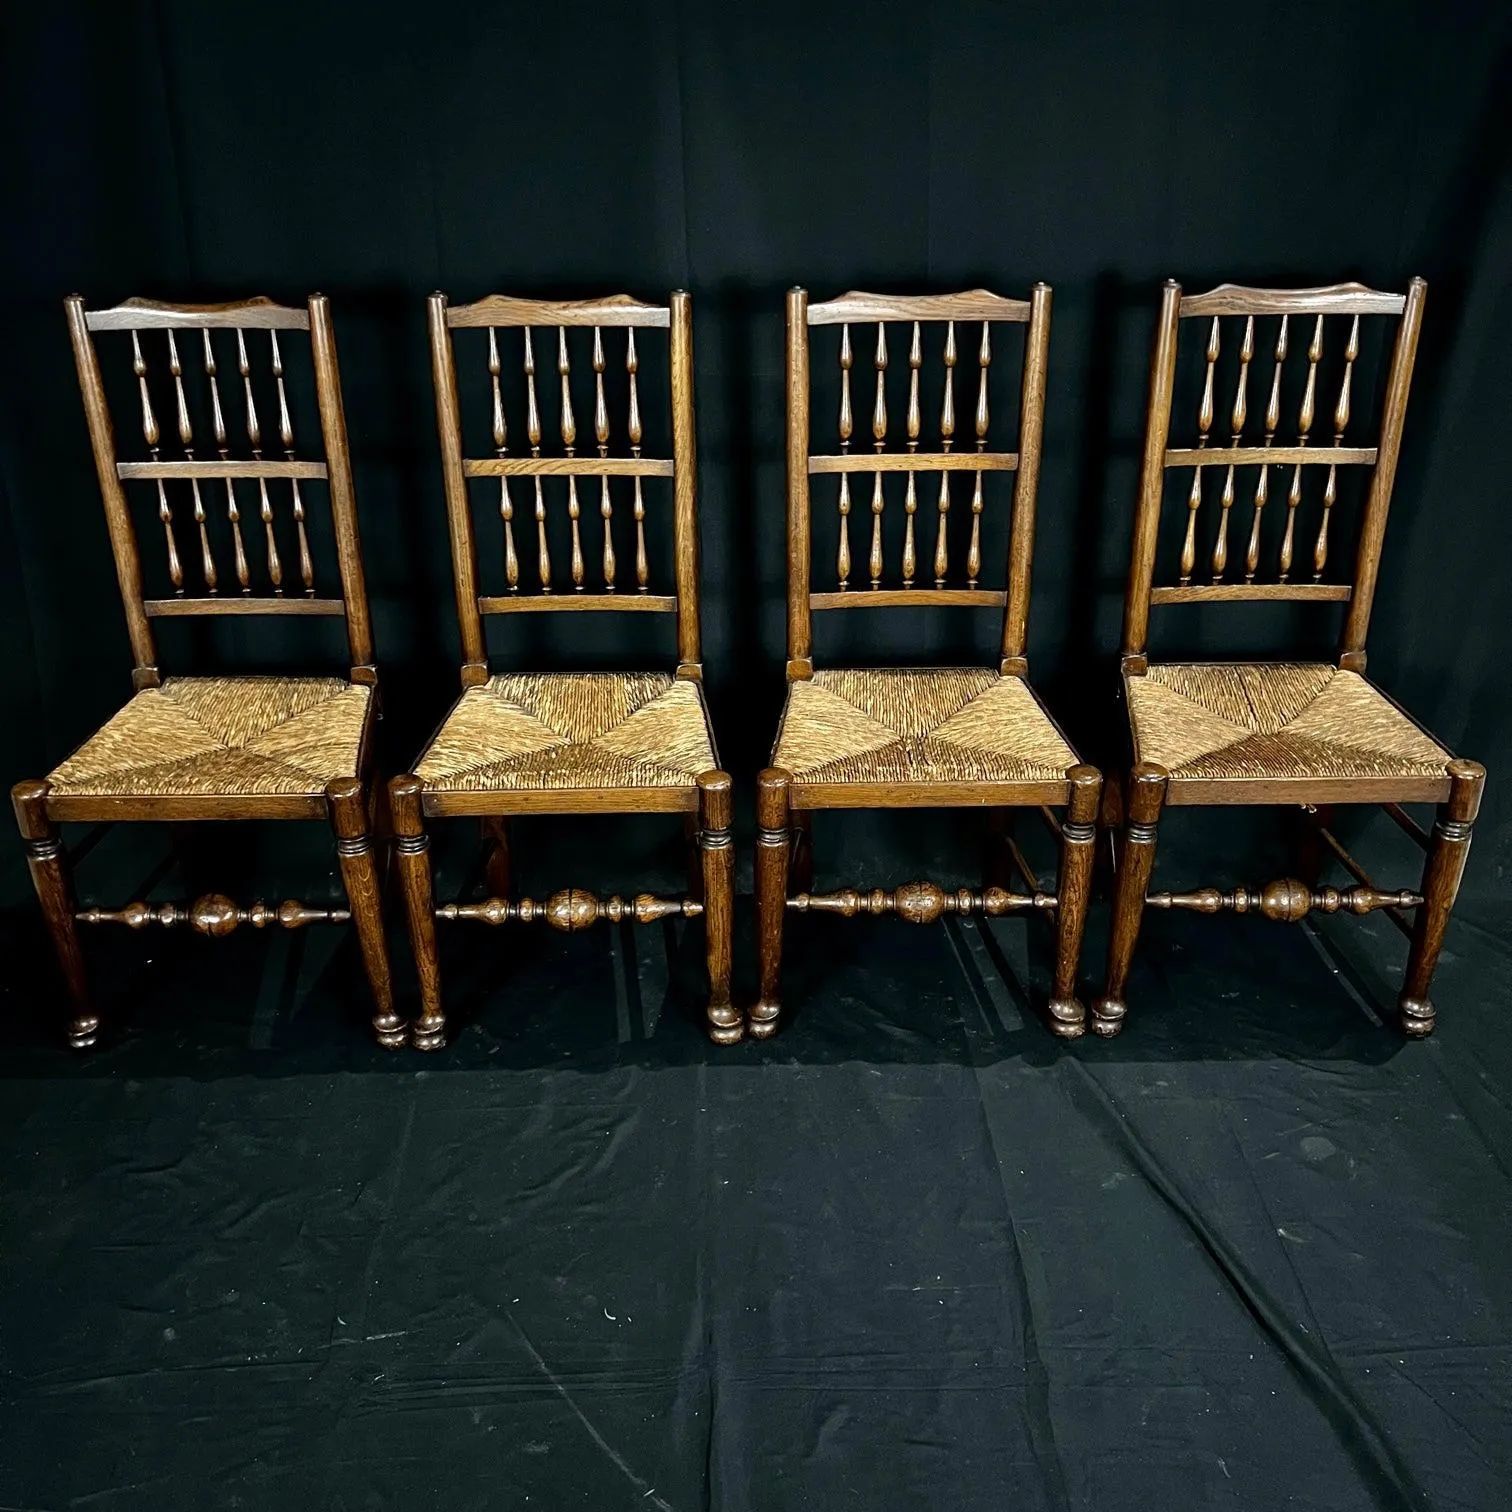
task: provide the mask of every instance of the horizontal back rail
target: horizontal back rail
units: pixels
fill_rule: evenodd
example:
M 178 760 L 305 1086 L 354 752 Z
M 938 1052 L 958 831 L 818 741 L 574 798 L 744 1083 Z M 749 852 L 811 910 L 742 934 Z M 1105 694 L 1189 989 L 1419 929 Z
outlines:
M 1400 315 L 1405 308 L 1406 296 L 1375 290 L 1353 281 L 1307 289 L 1279 290 L 1224 284 L 1202 294 L 1182 296 L 1178 313 L 1181 318 L 1235 315 L 1289 314 Z
M 200 305 L 166 303 L 140 298 L 129 299 L 114 307 L 87 311 L 85 318 L 87 327 L 92 332 L 158 329 L 283 329 L 307 331 L 311 328 L 308 309 L 281 305 L 265 297 L 256 297 L 245 301 Z
M 670 328 L 671 307 L 643 303 L 627 295 L 616 295 L 594 300 L 553 301 L 493 295 L 467 305 L 447 306 L 446 323 L 449 328 L 541 326 Z
M 289 460 L 285 461 L 249 460 L 245 461 L 170 460 L 151 462 L 123 462 L 116 465 L 117 475 L 123 480 L 262 479 L 302 479 L 323 480 L 329 476 L 325 462 Z
M 1032 308 L 1030 301 L 1012 299 L 979 289 L 954 294 L 911 296 L 887 295 L 850 291 L 831 300 L 808 305 L 807 323 L 812 326 L 883 321 L 981 321 L 1028 322 Z
M 819 454 L 808 457 L 808 470 L 811 475 L 866 472 L 907 472 L 911 473 L 1013 471 L 1019 467 L 1018 453 L 968 452 L 921 452 Z

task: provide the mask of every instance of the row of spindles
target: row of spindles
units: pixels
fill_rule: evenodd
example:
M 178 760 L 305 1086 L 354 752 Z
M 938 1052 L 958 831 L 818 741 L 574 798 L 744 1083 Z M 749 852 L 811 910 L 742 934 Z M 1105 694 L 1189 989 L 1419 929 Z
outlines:
M 558 326 L 557 365 L 560 384 L 560 435 L 567 458 L 576 456 L 577 430 L 570 385 L 571 370 L 565 328 Z M 594 326 L 592 365 L 595 377 L 594 433 L 598 457 L 607 458 L 611 427 L 605 393 L 606 364 L 601 328 Z M 492 394 L 492 430 L 496 455 L 502 460 L 508 456 L 508 431 L 501 389 L 502 370 L 496 328 L 488 327 L 488 362 Z M 542 429 L 536 383 L 536 365 L 532 327 L 523 328 L 527 410 L 526 432 L 532 459 L 541 455 Z M 511 593 L 519 592 L 521 572 L 514 532 L 514 508 L 507 477 L 501 476 L 499 509 L 503 529 L 506 585 Z M 629 384 L 628 433 L 632 458 L 640 459 L 643 435 L 638 394 L 638 360 L 634 327 L 628 327 L 625 366 Z M 600 477 L 599 512 L 604 525 L 601 562 L 604 592 L 616 592 L 618 565 L 613 542 L 613 506 L 607 474 Z M 568 509 L 571 533 L 570 575 L 574 591 L 585 591 L 586 571 L 581 532 L 581 508 L 575 475 L 568 474 Z M 547 516 L 541 476 L 533 478 L 539 584 L 543 594 L 553 592 L 553 571 L 547 532 Z M 636 530 L 636 588 L 642 593 L 648 592 L 649 574 L 645 534 L 645 508 L 640 474 L 634 476 L 633 516 Z
M 133 370 L 139 385 L 142 430 L 152 462 L 159 462 L 161 433 L 149 391 L 147 366 L 138 331 L 132 330 Z M 219 385 L 219 370 L 209 330 L 202 327 L 203 366 L 211 397 L 212 429 L 219 460 L 229 462 L 229 443 Z M 194 461 L 195 440 L 185 392 L 184 368 L 174 330 L 167 333 L 169 368 L 174 384 L 177 426 L 185 460 Z M 198 479 L 190 478 L 194 518 L 201 552 L 201 574 L 206 592 L 213 595 L 219 592 L 220 575 L 211 545 L 208 518 Z M 243 330 L 236 329 L 238 367 L 244 390 L 246 432 L 254 461 L 262 459 L 262 433 L 253 392 L 250 363 Z M 163 478 L 156 479 L 159 521 L 163 527 L 170 580 L 177 596 L 185 592 L 185 576 L 176 538 L 173 515 Z M 227 520 L 232 534 L 235 573 L 241 593 L 251 593 L 251 576 L 233 479 L 225 478 Z M 278 398 L 280 444 L 287 460 L 295 461 L 294 437 L 286 393 L 284 368 L 276 330 L 270 330 L 271 362 Z M 274 531 L 274 515 L 266 478 L 259 478 L 259 510 L 265 533 L 268 576 L 275 594 L 283 594 L 283 568 Z M 290 479 L 303 592 L 314 595 L 314 571 L 299 480 Z
M 874 361 L 876 384 L 872 418 L 873 446 L 878 453 L 885 451 L 888 428 L 886 377 L 889 359 L 886 322 L 878 322 Z M 954 394 L 955 370 L 958 361 L 955 322 L 948 322 L 943 357 L 945 372 L 939 431 L 941 452 L 950 452 L 955 440 L 956 423 Z M 905 421 L 908 453 L 917 453 L 921 431 L 920 385 L 923 356 L 920 322 L 913 322 L 908 358 L 910 371 L 908 408 Z M 841 395 L 838 427 L 841 452 L 848 454 L 854 429 L 851 382 L 854 360 L 849 324 L 842 324 L 840 345 Z M 948 517 L 951 505 L 949 471 L 941 470 L 933 564 L 934 585 L 943 588 L 949 573 Z M 983 321 L 978 357 L 979 381 L 975 418 L 976 450 L 986 451 L 989 423 L 988 372 L 991 360 L 990 323 Z M 902 578 L 905 588 L 915 585 L 917 570 L 916 518 L 918 503 L 915 469 L 907 470 Z M 879 469 L 875 474 L 871 505 L 872 523 L 868 566 L 871 588 L 880 588 L 884 568 L 882 526 L 884 509 L 883 474 Z M 841 590 L 849 589 L 852 564 L 849 521 L 852 509 L 849 473 L 841 472 L 839 490 L 840 533 L 837 557 L 837 579 Z M 981 561 L 982 471 L 977 469 L 971 506 L 972 528 L 967 560 L 967 584 L 974 589 L 979 582 Z
M 1309 445 L 1316 411 L 1318 368 L 1324 354 L 1324 316 L 1317 315 L 1307 350 L 1308 371 L 1297 423 L 1298 446 Z M 1230 422 L 1231 446 L 1240 447 L 1248 416 L 1248 382 L 1255 349 L 1255 318 L 1247 316 L 1239 352 L 1239 369 Z M 1290 316 L 1281 316 L 1264 421 L 1263 447 L 1273 447 L 1279 426 L 1281 372 L 1288 353 Z M 1214 420 L 1215 369 L 1220 353 L 1220 323 L 1214 316 L 1208 336 L 1204 385 L 1198 418 L 1198 449 L 1207 448 Z M 1229 520 L 1235 501 L 1235 464 L 1226 466 L 1217 533 L 1211 556 L 1212 583 L 1221 584 L 1229 565 Z M 1359 349 L 1359 315 L 1355 315 L 1350 328 L 1340 389 L 1334 412 L 1334 447 L 1341 447 L 1350 417 L 1352 376 Z M 1296 543 L 1296 520 L 1302 494 L 1302 464 L 1294 464 L 1287 499 L 1287 515 L 1279 553 L 1278 580 L 1284 584 L 1291 579 Z M 1197 559 L 1197 518 L 1203 502 L 1203 465 L 1193 468 L 1186 531 L 1180 562 L 1180 583 L 1190 585 Z M 1262 516 L 1269 499 L 1269 465 L 1260 465 L 1255 488 L 1251 526 L 1245 556 L 1244 582 L 1253 583 L 1259 567 Z M 1313 551 L 1312 581 L 1320 582 L 1328 561 L 1330 521 L 1337 494 L 1337 463 L 1329 463 L 1325 487 L 1322 516 Z

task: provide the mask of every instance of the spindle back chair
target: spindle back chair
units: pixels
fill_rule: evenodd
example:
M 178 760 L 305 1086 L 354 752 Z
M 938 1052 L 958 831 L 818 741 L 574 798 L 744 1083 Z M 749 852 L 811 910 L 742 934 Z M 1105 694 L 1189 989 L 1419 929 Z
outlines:
M 1127 787 L 1105 998 L 1095 1008 L 1094 1028 L 1108 1036 L 1122 1028 L 1126 979 L 1144 907 L 1249 912 L 1294 922 L 1313 912 L 1385 912 L 1412 941 L 1400 1012 L 1405 1033 L 1426 1036 L 1436 1022 L 1428 991 L 1467 852 L 1486 774 L 1475 762 L 1458 760 L 1364 678 L 1366 645 L 1427 288 L 1415 277 L 1404 296 L 1349 283 L 1298 291 L 1225 286 L 1191 297 L 1172 281 L 1164 286 L 1152 353 L 1144 449 L 1125 604 L 1122 667 L 1135 758 Z M 1156 824 L 1165 805 L 1297 804 L 1313 830 L 1298 876 L 1250 889 L 1146 894 L 1154 856 Z M 1331 602 L 1347 607 L 1334 663 L 1297 662 L 1151 663 L 1148 646 L 1150 610 L 1157 606 L 1245 602 Z M 1328 828 L 1328 805 L 1376 801 L 1429 853 L 1420 892 L 1380 890 Z M 1397 319 L 1376 435 L 1361 435 L 1356 369 L 1364 319 Z M 1169 445 L 1182 322 L 1196 321 L 1205 339 L 1195 446 Z M 1155 585 L 1166 473 L 1190 471 L 1177 582 Z M 1338 562 L 1336 515 L 1343 469 L 1369 469 L 1350 577 L 1329 572 Z M 1284 370 L 1294 352 L 1306 361 L 1293 440 L 1282 427 Z M 1228 319 L 1238 364 L 1226 425 L 1218 416 L 1217 377 Z M 1283 508 L 1273 581 L 1264 569 L 1273 480 Z M 1251 425 L 1250 367 L 1270 357 L 1259 424 Z M 1440 816 L 1431 838 L 1402 810 L 1404 802 L 1436 802 Z M 1337 858 L 1356 884 L 1342 890 L 1317 883 L 1323 856 Z M 1253 470 L 1247 529 L 1230 530 L 1241 476 Z M 1330 348 L 1342 358 L 1331 408 L 1321 386 Z M 1222 473 L 1209 548 L 1202 527 L 1214 508 L 1204 473 Z M 1327 468 L 1311 523 L 1305 477 Z
M 812 305 L 801 288 L 787 298 L 788 695 L 771 765 L 759 778 L 757 880 L 762 989 L 749 1023 L 753 1035 L 774 1034 L 780 1014 L 780 971 L 784 912 L 895 913 L 912 922 L 930 922 L 949 912 L 997 915 L 1024 908 L 1055 910 L 1059 919 L 1049 1019 L 1057 1035 L 1082 1034 L 1086 1015 L 1075 995 L 1075 975 L 1086 911 L 1100 775 L 1076 756 L 1027 683 L 1027 623 L 1050 326 L 1051 290 L 1041 283 L 1025 301 L 976 290 L 953 295 L 893 296 L 853 293 Z M 1048 818 L 1060 841 L 1060 876 L 1055 893 L 1044 891 L 1015 843 L 1005 838 L 994 848 L 989 885 L 977 892 L 918 881 L 892 891 L 813 893 L 809 813 L 827 807 L 1035 807 Z M 813 612 L 892 607 L 988 607 L 1004 610 L 996 668 L 814 669 Z M 1025 326 L 1016 452 L 992 445 L 990 384 L 994 323 Z M 810 347 L 812 328 L 837 325 L 840 380 L 837 452 L 812 452 Z M 983 586 L 985 479 L 1002 472 L 1015 474 L 1004 589 Z M 833 475 L 839 523 L 834 589 L 812 590 L 812 480 Z M 890 325 L 906 330 L 908 379 L 900 448 L 889 441 Z M 899 587 L 885 587 L 886 476 L 905 473 Z M 940 323 L 941 394 L 933 449 L 926 449 L 923 326 Z M 865 582 L 854 586 L 851 479 L 870 473 L 872 482 Z M 920 474 L 939 477 L 932 538 L 920 543 Z M 874 390 L 852 395 L 853 371 L 875 324 Z M 958 504 L 969 510 L 970 532 L 964 555 L 952 550 L 951 513 Z M 972 418 L 957 421 L 956 369 L 963 361 L 977 369 L 962 398 Z M 857 413 L 870 397 L 870 450 L 852 450 Z M 1010 859 L 1032 890 L 1024 895 L 1002 886 Z M 851 325 L 868 327 L 866 342 L 852 343 Z M 1065 823 L 1055 821 L 1051 805 L 1067 806 Z
M 625 295 L 578 301 L 547 301 L 495 295 L 454 308 L 440 292 L 429 300 L 430 345 L 462 651 L 462 695 L 410 773 L 391 782 L 400 871 L 420 978 L 422 1011 L 412 1030 L 417 1048 L 440 1048 L 445 1036 L 434 918 L 547 923 L 568 932 L 622 917 L 646 923 L 674 914 L 705 919 L 711 988 L 707 1014 L 710 1035 L 719 1043 L 738 1041 L 744 1028 L 729 992 L 732 883 L 730 780 L 719 768 L 701 688 L 691 300 L 678 290 L 666 305 L 644 304 Z M 701 854 L 688 898 L 599 899 L 580 889 L 563 889 L 542 903 L 510 896 L 508 815 L 617 812 L 682 812 Z M 675 614 L 677 657 L 674 673 L 490 673 L 484 634 L 484 616 L 562 611 Z M 491 898 L 435 907 L 424 821 L 426 817 L 469 816 L 483 819 Z M 464 445 L 454 333 L 485 329 L 493 455 L 469 456 Z M 645 455 L 639 341 L 667 331 L 671 457 Z M 653 592 L 644 483 L 652 478 L 671 481 L 674 565 L 672 591 Z M 472 480 L 495 479 L 504 594 L 481 593 Z M 593 446 L 581 446 L 569 335 L 592 333 Z M 537 367 L 555 352 L 559 452 L 550 455 Z M 552 551 L 549 485 L 564 483 L 569 542 L 565 577 Z M 523 443 L 518 418 L 508 416 L 503 376 L 515 350 L 525 381 Z M 627 404 L 622 431 L 611 420 L 605 380 L 610 362 L 623 363 Z M 599 542 L 585 544 L 579 483 L 598 494 Z M 613 481 L 629 486 L 632 505 L 616 542 Z M 633 577 L 624 567 L 627 523 L 633 527 Z
M 133 928 L 186 922 L 200 934 L 222 935 L 247 922 L 256 927 L 354 919 L 377 1008 L 373 1025 L 383 1045 L 402 1045 L 405 1025 L 394 1015 L 371 842 L 367 783 L 377 677 L 329 302 L 317 293 L 302 310 L 261 298 L 210 306 L 172 305 L 138 298 L 98 311 L 71 295 L 65 306 L 134 663 L 135 697 L 46 779 L 17 784 L 12 796 L 35 882 L 75 1005 L 69 1040 L 80 1049 L 94 1043 L 100 1025 L 85 977 L 75 923 L 121 922 Z M 76 909 L 57 825 L 64 821 L 328 818 L 333 823 L 350 910 L 313 909 L 292 901 L 239 907 L 219 893 L 155 907 L 139 901 L 120 910 Z M 349 677 L 162 676 L 153 621 L 166 618 L 256 615 L 339 616 L 345 620 L 350 657 Z M 146 460 L 121 459 L 95 337 L 128 335 Z M 308 333 L 324 461 L 297 456 L 285 362 Z M 143 559 L 127 491 L 132 485 L 151 488 L 162 533 L 168 593 L 145 593 Z M 305 492 L 314 484 L 328 491 L 340 591 L 318 593 Z M 221 382 L 231 360 L 240 390 L 240 428 Z M 169 426 L 177 435 L 179 456 L 166 455 Z M 280 485 L 287 485 L 287 515 L 275 507 Z

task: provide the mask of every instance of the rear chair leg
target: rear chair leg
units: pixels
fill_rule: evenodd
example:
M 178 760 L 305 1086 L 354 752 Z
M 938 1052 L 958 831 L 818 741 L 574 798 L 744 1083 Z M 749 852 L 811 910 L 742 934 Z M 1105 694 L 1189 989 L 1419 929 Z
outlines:
M 811 892 L 813 885 L 812 814 L 806 810 L 791 814 L 792 836 L 792 885 L 796 892 Z
M 754 1038 L 771 1037 L 777 1029 L 780 1012 L 782 942 L 791 860 L 789 821 L 790 775 L 784 769 L 768 768 L 758 775 L 757 810 L 756 892 L 759 960 L 759 997 L 749 1016 L 749 1031 Z
M 394 1008 L 392 981 L 383 926 L 381 886 L 368 825 L 368 815 L 362 781 L 356 776 L 334 779 L 326 787 L 326 797 L 336 840 L 339 863 L 367 975 L 376 1006 L 372 1022 L 380 1046 L 400 1049 L 405 1043 L 405 1024 Z
M 1049 1009 L 1052 1032 L 1064 1038 L 1078 1038 L 1085 1032 L 1086 1011 L 1076 996 L 1076 978 L 1089 903 L 1096 851 L 1096 826 L 1102 783 L 1100 771 L 1090 765 L 1080 764 L 1067 771 L 1070 791 L 1066 814 L 1061 827 L 1061 843 L 1057 893 L 1057 926 L 1055 964 Z
M 1417 910 L 1404 985 L 1399 1001 L 1402 1031 L 1410 1037 L 1426 1037 L 1435 1029 L 1436 1010 L 1428 994 L 1470 849 L 1473 822 L 1478 815 L 1486 773 L 1481 764 L 1458 758 L 1447 765 L 1452 787 L 1448 801 L 1439 807 L 1421 886 L 1423 902 Z
M 421 804 L 422 784 L 417 776 L 405 774 L 392 778 L 389 788 L 395 835 L 395 852 L 420 990 L 421 1014 L 410 1028 L 411 1042 L 417 1050 L 438 1050 L 445 1044 L 445 1021 L 441 1005 L 439 966 L 436 942 L 432 876 Z
M 699 796 L 699 844 L 702 860 L 702 886 L 710 994 L 706 1011 L 710 1038 L 719 1045 L 739 1043 L 745 1031 L 742 1016 L 731 1002 L 733 907 L 732 783 L 728 774 L 718 770 L 700 774 L 697 780 Z
M 1139 931 L 1155 850 L 1157 825 L 1165 799 L 1168 774 L 1165 768 L 1149 763 L 1139 763 L 1130 774 L 1127 795 L 1127 816 L 1116 878 L 1113 918 L 1110 935 L 1106 983 L 1102 999 L 1094 1006 L 1093 1030 L 1107 1038 L 1120 1032 L 1127 1011 L 1124 999 L 1127 977 Z
M 67 1036 L 71 1047 L 82 1051 L 96 1044 L 100 1022 L 90 996 L 75 918 L 76 905 L 59 832 L 45 812 L 50 785 L 46 780 L 30 780 L 17 783 L 12 790 L 13 805 L 26 851 L 30 873 L 74 1009 Z
M 512 878 L 510 841 L 507 818 L 503 816 L 487 816 L 482 819 L 481 824 L 485 844 L 488 848 L 485 866 L 486 878 L 490 893 L 495 897 L 506 898 L 511 894 Z

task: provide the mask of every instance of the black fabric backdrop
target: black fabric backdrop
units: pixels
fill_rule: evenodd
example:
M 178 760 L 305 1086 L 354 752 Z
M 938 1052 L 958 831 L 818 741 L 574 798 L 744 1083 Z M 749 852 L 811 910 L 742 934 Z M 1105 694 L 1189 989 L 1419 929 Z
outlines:
M 125 696 L 126 643 L 59 303 L 74 288 L 98 304 L 136 293 L 188 298 L 326 290 L 334 302 L 380 655 L 391 691 L 385 759 L 402 764 L 454 692 L 457 650 L 424 335 L 424 293 L 629 291 L 651 298 L 683 285 L 695 295 L 706 659 L 723 758 L 741 776 L 761 765 L 780 706 L 783 645 L 781 292 L 800 281 L 821 298 L 847 287 L 1056 289 L 1031 646 L 1036 677 L 1092 759 L 1122 760 L 1113 671 L 1152 313 L 1161 278 L 1315 283 L 1349 276 L 1397 289 L 1415 272 L 1430 280 L 1427 324 L 1371 644 L 1373 674 L 1445 741 L 1492 768 L 1469 890 L 1486 899 L 1506 893 L 1512 806 L 1498 772 L 1512 756 L 1504 671 L 1512 637 L 1502 458 L 1512 330 L 1511 12 L 1496 4 L 1277 4 L 1234 17 L 1193 4 L 1077 6 L 1075 13 L 1008 4 L 526 7 L 504 5 L 158 4 L 10 7 L 4 19 L 4 284 L 10 299 L 0 425 L 4 699 L 0 776 L 40 774 Z M 983 626 L 886 627 L 876 620 L 872 654 L 957 650 Z M 1188 650 L 1223 651 L 1226 620 L 1170 610 Z M 8 890 L 26 885 L 12 851 Z
M 1056 286 L 1032 647 L 1036 679 L 1094 760 L 1121 758 L 1114 664 L 1150 327 L 1159 281 L 1431 281 L 1427 323 L 1372 639 L 1372 672 L 1440 736 L 1492 769 L 1470 875 L 1436 984 L 1444 1027 L 1412 1045 L 1387 1028 L 1404 946 L 1381 917 L 1278 930 L 1252 919 L 1149 918 L 1120 1041 L 1061 1044 L 1040 1023 L 1049 937 L 1031 921 L 793 921 L 780 1037 L 716 1051 L 699 1030 L 700 931 L 452 932 L 442 939 L 454 1043 L 430 1059 L 380 1052 L 350 931 L 164 939 L 102 929 L 88 938 L 109 1032 L 87 1058 L 59 1045 L 59 990 L 14 845 L 5 845 L 0 935 L 0 1503 L 30 1507 L 984 1508 L 1495 1509 L 1506 1507 L 1512 1380 L 1512 1060 L 1508 1047 L 1508 568 L 1501 459 L 1512 334 L 1512 9 L 1494 5 L 1283 5 L 1236 17 L 1199 5 L 1081 5 L 1059 17 L 1008 4 L 567 8 L 122 4 L 6 8 L 0 17 L 5 344 L 0 356 L 0 778 L 39 774 L 126 697 L 127 648 L 59 303 L 62 296 L 333 297 L 387 702 L 383 758 L 403 764 L 455 691 L 457 652 L 424 333 L 423 293 L 694 291 L 709 685 L 725 761 L 745 778 L 763 759 L 782 693 L 782 290 Z M 974 876 L 974 822 L 821 816 L 820 885 L 913 875 Z M 641 853 L 591 826 L 538 822 L 554 844 L 519 846 L 521 886 L 641 882 Z M 333 871 L 324 827 L 283 825 L 270 857 L 232 825 L 184 858 L 218 888 L 269 859 Z M 1220 866 L 1170 852 L 1217 831 L 1189 814 L 1162 826 L 1172 881 L 1279 875 L 1276 836 L 1238 826 Z M 991 649 L 988 627 L 854 616 L 858 656 Z M 164 875 L 117 832 L 87 859 L 86 898 L 116 905 Z M 462 825 L 438 836 L 442 890 L 462 885 Z M 1193 616 L 1171 633 L 1215 653 L 1229 621 Z M 750 993 L 750 916 L 741 907 L 736 979 Z M 1097 974 L 1107 918 L 1094 909 L 1084 974 Z M 1408 881 L 1394 830 L 1382 881 Z M 676 825 L 653 863 L 678 875 Z

